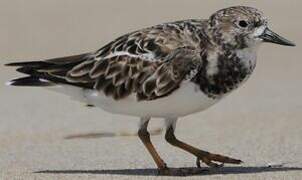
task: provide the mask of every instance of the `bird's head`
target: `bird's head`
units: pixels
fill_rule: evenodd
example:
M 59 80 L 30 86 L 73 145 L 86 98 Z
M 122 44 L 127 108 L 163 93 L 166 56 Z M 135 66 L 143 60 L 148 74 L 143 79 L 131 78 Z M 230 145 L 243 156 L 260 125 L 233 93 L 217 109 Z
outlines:
M 251 7 L 241 6 L 236 6 L 234 7 L 227 8 L 218 11 L 210 17 L 209 22 L 209 29 L 211 38 L 213 42 L 224 47 L 229 48 L 241 49 L 251 47 L 257 46 L 263 42 L 268 42 L 282 45 L 291 46 L 295 46 L 294 43 L 286 39 L 275 33 L 268 28 L 268 23 L 262 12 L 256 9 Z

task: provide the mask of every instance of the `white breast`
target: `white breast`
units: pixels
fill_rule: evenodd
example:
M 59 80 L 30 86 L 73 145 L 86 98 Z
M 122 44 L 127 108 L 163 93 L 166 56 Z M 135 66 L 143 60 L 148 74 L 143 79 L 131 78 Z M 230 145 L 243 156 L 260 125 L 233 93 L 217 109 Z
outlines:
M 254 45 L 254 46 L 247 48 L 239 50 L 236 51 L 236 54 L 241 60 L 248 69 L 252 69 L 253 70 L 255 68 L 257 59 L 257 52 L 259 45 Z

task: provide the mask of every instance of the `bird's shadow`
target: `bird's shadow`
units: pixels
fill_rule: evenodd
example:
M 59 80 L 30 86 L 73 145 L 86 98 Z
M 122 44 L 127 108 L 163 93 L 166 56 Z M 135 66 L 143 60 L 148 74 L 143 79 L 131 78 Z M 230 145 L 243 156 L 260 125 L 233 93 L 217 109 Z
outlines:
M 208 168 L 204 168 L 197 174 L 189 174 L 191 173 L 186 174 L 186 176 L 207 175 L 211 175 L 232 174 L 251 174 L 269 172 L 277 172 L 298 171 L 302 171 L 302 168 L 296 167 L 280 167 L 276 168 L 268 167 L 222 167 L 224 168 L 212 169 Z M 117 175 L 150 176 L 158 176 L 158 172 L 157 169 L 151 168 L 149 169 L 122 169 L 100 170 L 47 170 L 35 172 L 33 173 L 44 174 L 90 174 L 111 175 Z M 198 168 L 181 168 L 191 171 L 195 169 L 195 170 Z

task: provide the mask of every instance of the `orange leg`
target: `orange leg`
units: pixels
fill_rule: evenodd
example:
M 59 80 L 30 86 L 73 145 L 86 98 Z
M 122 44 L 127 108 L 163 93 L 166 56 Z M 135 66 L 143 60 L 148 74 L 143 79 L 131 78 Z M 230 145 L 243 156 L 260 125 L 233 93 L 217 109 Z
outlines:
M 157 152 L 150 139 L 150 135 L 147 129 L 147 128 L 150 118 L 142 118 L 141 120 L 141 124 L 138 133 L 138 135 L 141 140 L 151 155 L 159 170 L 160 171 L 164 171 L 168 169 L 166 164 L 165 163 L 161 158 Z
M 239 164 L 243 161 L 224 156 L 217 154 L 213 154 L 206 151 L 201 150 L 196 148 L 177 139 L 174 134 L 175 128 L 176 118 L 174 121 L 168 120 L 167 128 L 165 136 L 165 139 L 172 145 L 182 149 L 196 156 L 197 158 L 197 166 L 200 167 L 200 163 L 199 162 L 200 160 L 206 164 L 211 167 L 219 167 L 223 165 L 225 163 L 235 164 Z M 220 165 L 214 162 L 218 162 L 223 163 Z

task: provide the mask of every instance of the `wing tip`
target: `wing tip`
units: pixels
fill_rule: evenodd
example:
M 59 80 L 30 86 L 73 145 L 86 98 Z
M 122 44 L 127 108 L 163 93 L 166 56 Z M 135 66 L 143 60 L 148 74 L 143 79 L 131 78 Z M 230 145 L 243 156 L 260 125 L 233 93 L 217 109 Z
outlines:
M 13 63 L 7 63 L 3 65 L 5 66 L 20 66 L 24 65 L 24 62 L 11 62 Z
M 46 62 L 40 61 L 22 61 L 20 62 L 13 62 L 4 64 L 4 66 L 16 67 L 21 66 L 37 67 L 38 66 L 44 65 Z
M 14 64 L 16 63 L 7 63 L 3 65 L 6 66 L 16 66 Z

